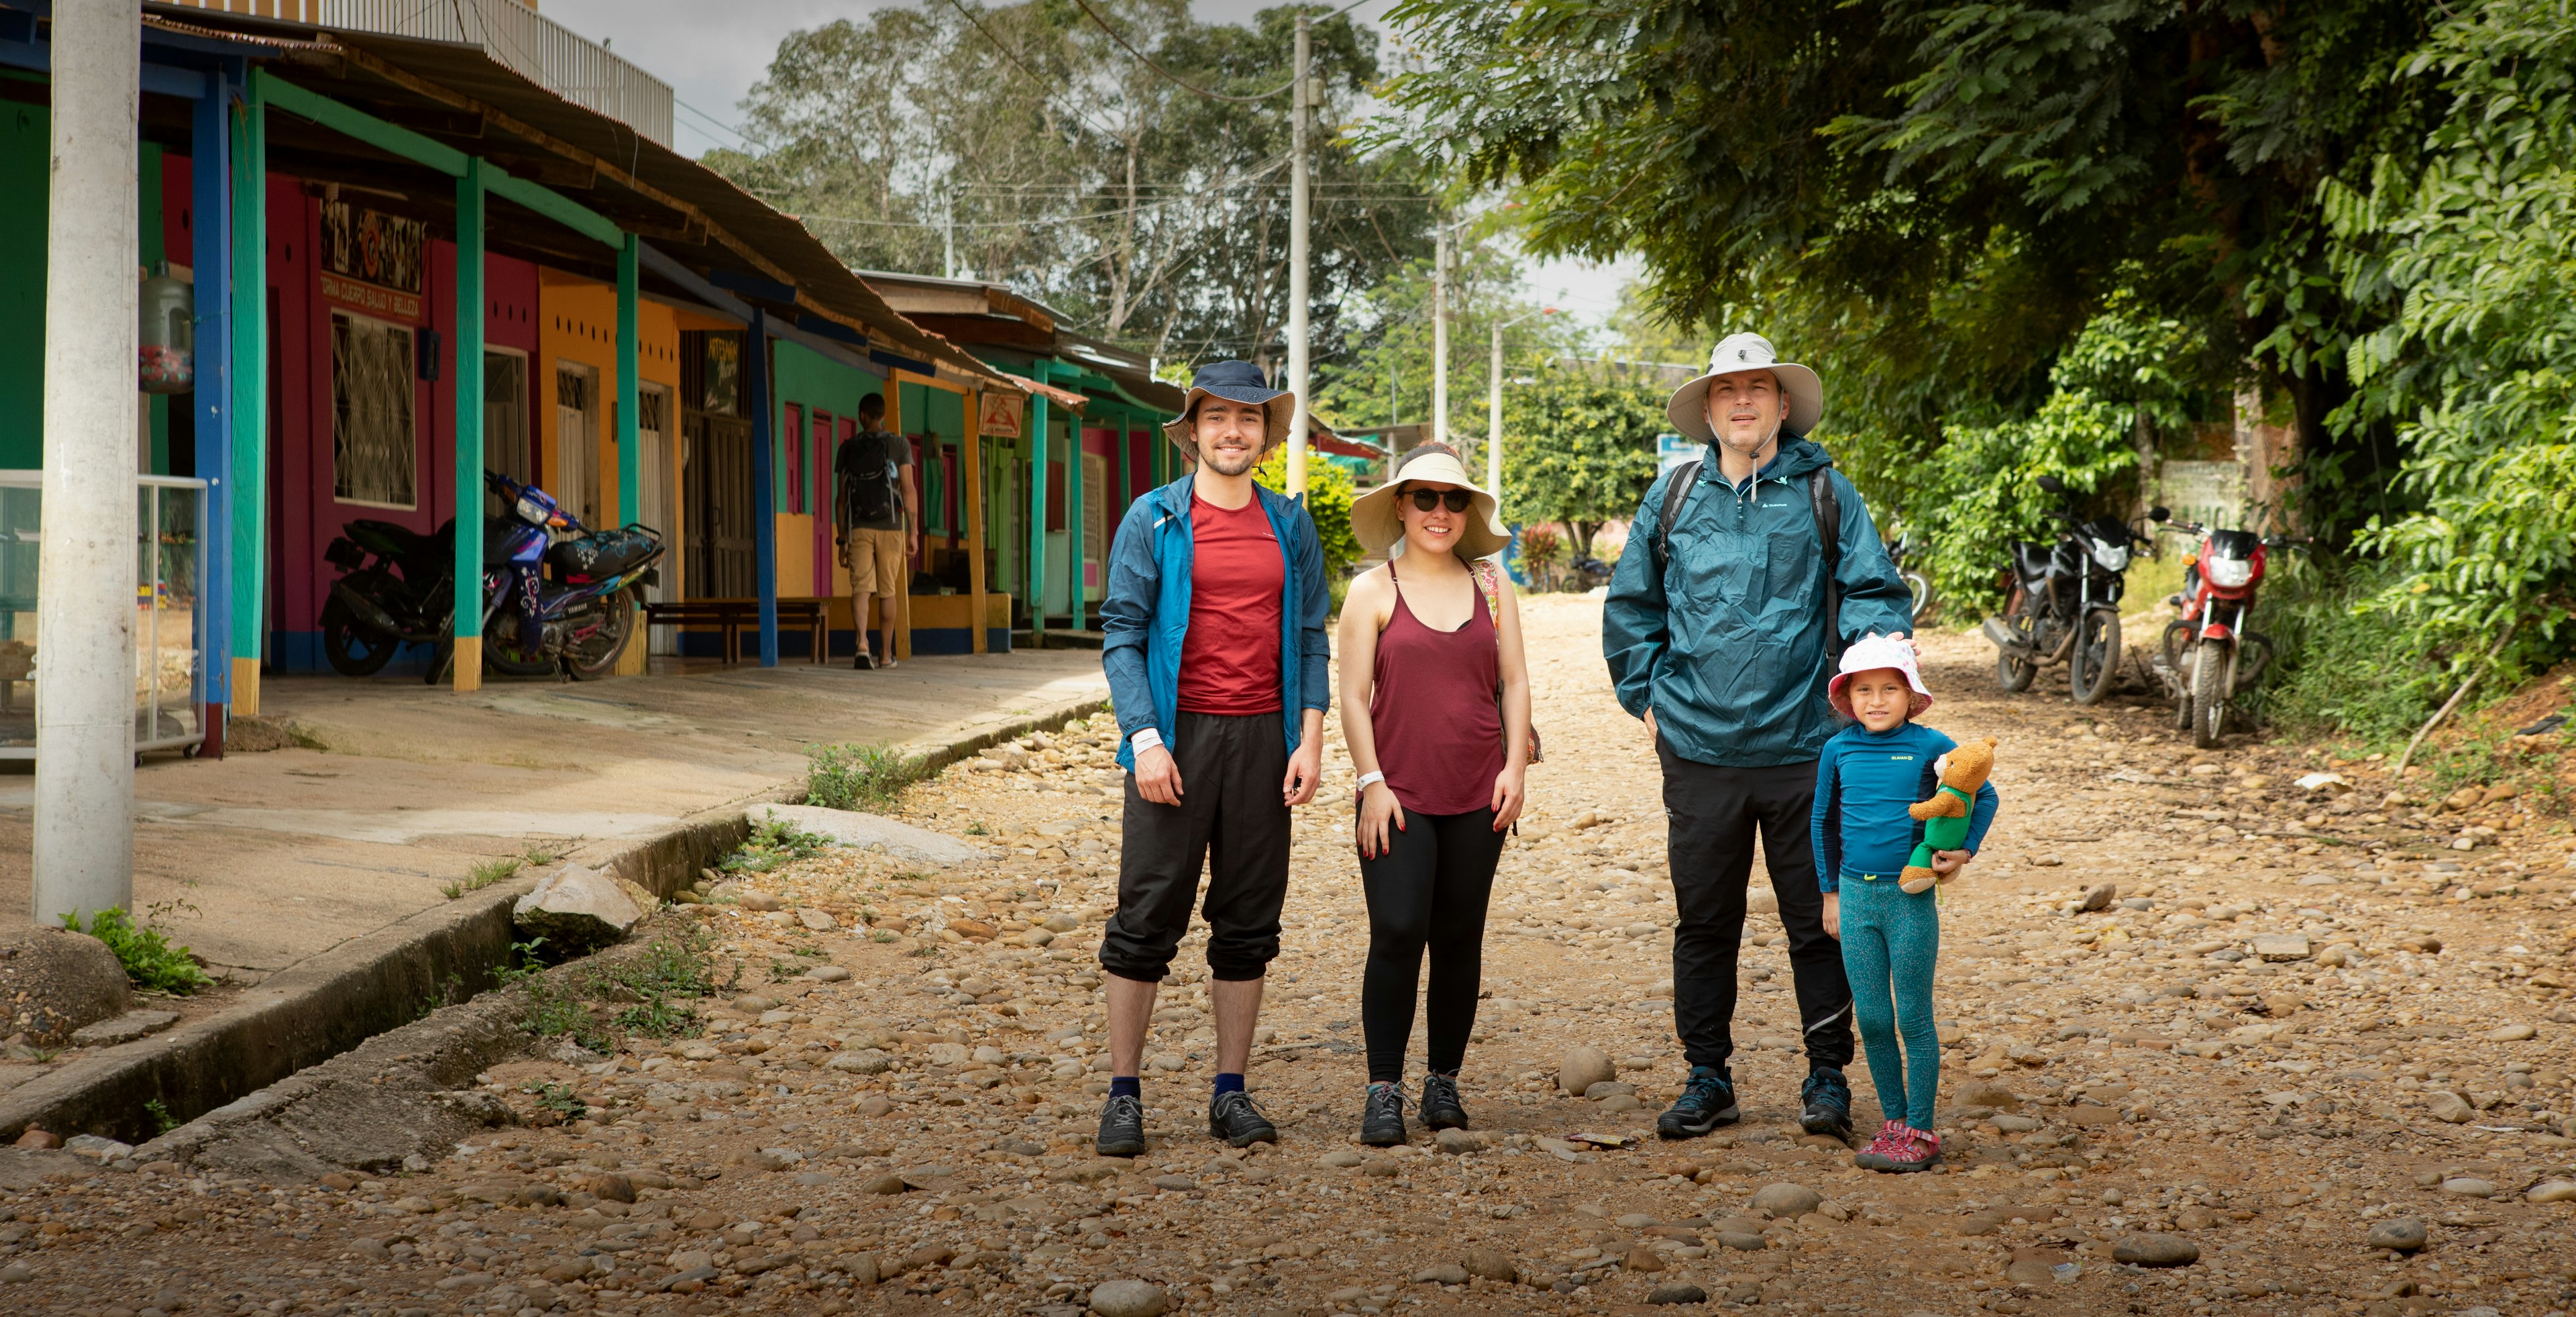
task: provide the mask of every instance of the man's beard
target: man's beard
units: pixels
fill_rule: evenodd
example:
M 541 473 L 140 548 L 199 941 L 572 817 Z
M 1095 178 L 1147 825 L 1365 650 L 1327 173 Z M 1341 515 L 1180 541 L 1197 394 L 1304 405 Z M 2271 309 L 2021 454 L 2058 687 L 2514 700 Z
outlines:
M 1777 439 L 1782 428 L 1780 424 L 1774 424 L 1760 439 L 1747 445 L 1722 430 L 1717 432 L 1718 443 L 1744 457 L 1757 456 Z
M 1230 478 L 1238 477 L 1252 470 L 1261 461 L 1261 455 L 1255 450 L 1216 450 L 1202 448 L 1202 460 L 1211 472 Z

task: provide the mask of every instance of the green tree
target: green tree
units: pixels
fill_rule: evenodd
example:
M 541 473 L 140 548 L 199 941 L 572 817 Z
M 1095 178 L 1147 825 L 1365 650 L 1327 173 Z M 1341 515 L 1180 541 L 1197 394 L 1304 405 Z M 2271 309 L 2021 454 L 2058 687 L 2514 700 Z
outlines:
M 1635 382 L 1596 369 L 1551 367 L 1540 371 L 1534 382 L 1514 385 L 1505 391 L 1504 518 L 1512 523 L 1564 522 L 1571 529 L 1575 554 L 1590 557 L 1594 537 L 1606 521 L 1631 517 L 1658 472 L 1657 436 L 1665 431 L 1664 392 L 1654 385 Z

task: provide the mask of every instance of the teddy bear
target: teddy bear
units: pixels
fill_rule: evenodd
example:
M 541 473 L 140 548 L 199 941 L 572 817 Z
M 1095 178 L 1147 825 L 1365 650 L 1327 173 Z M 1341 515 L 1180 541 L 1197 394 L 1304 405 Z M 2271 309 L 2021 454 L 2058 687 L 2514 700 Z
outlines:
M 1940 880 L 1931 866 L 1934 853 L 1964 847 L 1975 793 L 1989 781 L 1998 739 L 1990 736 L 1958 746 L 1935 765 L 1940 784 L 1929 800 L 1908 806 L 1910 816 L 1925 824 L 1922 841 L 1915 847 L 1900 876 L 1900 889 L 1910 895 L 1925 891 Z

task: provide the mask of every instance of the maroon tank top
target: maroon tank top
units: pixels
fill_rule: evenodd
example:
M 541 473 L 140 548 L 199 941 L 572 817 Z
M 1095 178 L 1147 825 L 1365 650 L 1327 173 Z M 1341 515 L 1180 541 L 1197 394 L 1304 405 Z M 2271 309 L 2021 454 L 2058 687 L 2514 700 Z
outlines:
M 1397 608 L 1377 639 L 1370 709 L 1379 767 L 1400 804 L 1408 811 L 1432 815 L 1463 814 L 1490 807 L 1494 782 L 1504 765 L 1501 724 L 1495 696 L 1499 678 L 1498 637 L 1482 593 L 1471 581 L 1472 615 L 1453 632 L 1433 630 L 1412 613 L 1399 581 Z

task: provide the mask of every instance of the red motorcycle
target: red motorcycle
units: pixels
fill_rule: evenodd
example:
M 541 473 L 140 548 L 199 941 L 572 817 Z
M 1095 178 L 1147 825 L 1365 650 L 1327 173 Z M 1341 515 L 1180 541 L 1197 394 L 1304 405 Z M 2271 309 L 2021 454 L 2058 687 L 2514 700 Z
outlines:
M 2176 700 L 2175 729 L 2191 731 L 2196 748 L 2216 748 L 2226 727 L 2230 705 L 2237 695 L 2257 684 L 2274 657 L 2271 639 L 2245 626 L 2264 575 L 2268 551 L 2302 546 L 2307 542 L 2284 536 L 2261 536 L 2246 530 L 2212 529 L 2190 522 L 2173 522 L 2166 530 L 2201 538 L 2199 549 L 2186 561 L 2182 592 L 2167 598 L 2180 615 L 2166 626 L 2154 667 Z M 2150 511 L 2151 518 L 2162 523 L 2169 519 L 2161 508 Z

